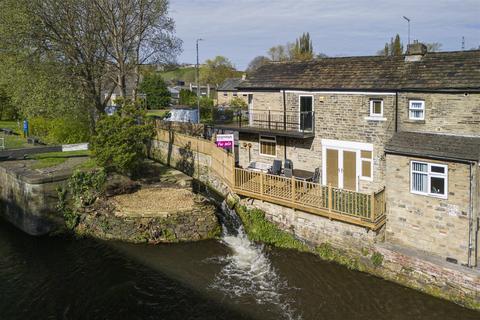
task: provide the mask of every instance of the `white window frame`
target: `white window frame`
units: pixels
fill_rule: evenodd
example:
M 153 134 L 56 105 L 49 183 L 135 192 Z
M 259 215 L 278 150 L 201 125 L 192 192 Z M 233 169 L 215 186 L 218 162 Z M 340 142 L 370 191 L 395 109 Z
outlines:
M 425 101 L 423 100 L 409 100 L 409 110 L 408 108 L 409 116 L 409 120 L 419 120 L 417 121 L 425 120 Z M 422 112 L 422 116 L 423 117 L 419 118 L 412 117 L 412 110 L 419 111 L 421 110 Z M 422 107 L 421 109 L 412 109 L 413 102 L 414 103 L 420 103 Z
M 334 149 L 339 151 L 339 157 L 338 161 L 339 169 L 339 188 L 343 188 L 343 151 L 350 151 L 356 153 L 356 170 L 357 174 L 356 181 L 356 190 L 358 193 L 359 187 L 359 181 L 367 181 L 372 182 L 374 178 L 374 173 L 373 158 L 374 160 L 373 144 L 369 143 L 358 142 L 327 139 L 321 139 L 322 149 L 322 184 L 327 186 L 327 169 L 326 167 L 327 159 L 326 155 L 327 149 Z M 362 177 L 361 154 L 362 149 L 364 151 L 372 151 L 372 160 L 371 177 Z M 340 175 L 342 177 L 340 180 Z
M 373 150 L 360 150 L 358 151 L 357 151 L 359 156 L 360 166 L 361 170 L 359 171 L 361 172 L 360 179 L 363 180 L 369 181 L 373 181 L 373 174 L 374 176 L 373 167 Z M 363 173 L 363 161 L 368 161 L 370 164 L 370 177 L 364 176 Z M 361 152 L 364 151 L 371 152 L 371 158 L 364 158 L 361 156 Z
M 270 157 L 275 158 L 277 157 L 277 143 L 276 136 L 260 135 L 259 136 L 259 154 L 262 156 Z M 262 153 L 262 149 L 261 144 L 263 142 L 261 141 L 270 143 L 275 142 L 275 155 L 265 154 Z M 274 141 L 267 139 L 263 139 L 266 138 L 273 138 Z
M 384 103 L 383 99 L 371 99 L 370 102 L 370 117 L 373 118 L 383 118 L 384 110 Z M 380 102 L 381 104 L 381 113 L 379 114 L 374 113 L 374 102 Z
M 422 195 L 432 197 L 444 199 L 448 199 L 448 165 L 446 165 L 435 163 L 431 163 L 422 161 L 412 160 L 410 163 L 410 193 L 415 194 Z M 419 191 L 413 189 L 413 175 L 415 172 L 413 169 L 413 164 L 415 163 L 427 165 L 427 172 L 417 172 L 422 174 L 427 175 L 427 192 L 423 192 Z M 431 177 L 443 178 L 445 182 L 444 186 L 445 186 L 444 194 L 431 193 Z M 431 170 L 432 166 L 435 167 L 440 167 L 444 168 L 444 173 L 436 173 Z

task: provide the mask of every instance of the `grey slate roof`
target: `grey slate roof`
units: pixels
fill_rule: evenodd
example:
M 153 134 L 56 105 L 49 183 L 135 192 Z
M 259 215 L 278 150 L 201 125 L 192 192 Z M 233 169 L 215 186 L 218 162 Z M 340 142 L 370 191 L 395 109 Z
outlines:
M 235 91 L 238 89 L 236 89 L 244 80 L 241 78 L 228 78 L 218 87 L 217 91 Z
M 420 90 L 480 90 L 480 50 L 466 51 L 426 53 L 419 62 L 405 62 L 404 57 L 366 56 L 354 57 L 324 58 L 301 62 L 275 62 L 266 64 L 255 71 L 240 85 L 238 89 L 289 89 L 318 90 Z
M 452 160 L 459 160 L 480 161 L 480 137 L 471 137 L 448 135 L 426 133 L 408 132 L 397 132 L 389 142 L 385 145 L 385 153 L 398 154 L 422 157 L 443 159 Z

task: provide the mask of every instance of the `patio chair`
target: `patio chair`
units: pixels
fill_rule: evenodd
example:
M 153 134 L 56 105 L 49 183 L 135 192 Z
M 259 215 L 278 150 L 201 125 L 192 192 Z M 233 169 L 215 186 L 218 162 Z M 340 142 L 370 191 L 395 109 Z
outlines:
M 286 168 L 293 170 L 293 162 L 291 160 L 287 159 L 285 161 L 285 169 L 288 169 Z
M 287 178 L 292 178 L 293 174 L 293 170 L 290 168 L 285 167 L 284 172 L 284 176 Z
M 314 172 L 314 174 L 312 180 L 313 183 L 320 183 L 320 179 L 321 173 L 320 168 L 316 168 Z
M 282 161 L 278 160 L 274 160 L 273 163 L 273 164 L 270 170 L 270 174 L 276 175 L 280 175 L 282 168 Z

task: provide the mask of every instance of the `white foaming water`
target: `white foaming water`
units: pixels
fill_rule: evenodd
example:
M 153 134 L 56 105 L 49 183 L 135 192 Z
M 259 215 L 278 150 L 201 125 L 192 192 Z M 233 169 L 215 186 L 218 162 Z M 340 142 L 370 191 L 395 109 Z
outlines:
M 267 305 L 272 305 L 280 309 L 285 319 L 298 319 L 301 317 L 295 317 L 294 312 L 282 293 L 290 289 L 285 281 L 280 278 L 263 251 L 263 246 L 257 245 L 250 241 L 247 236 L 240 220 L 235 211 L 229 209 L 224 202 L 221 207 L 224 214 L 222 237 L 221 241 L 232 250 L 232 254 L 228 256 L 217 259 L 218 262 L 225 265 L 216 277 L 212 287 L 223 292 L 232 298 L 252 297 L 258 304 Z
M 174 109 L 170 110 L 170 117 L 164 120 L 170 121 L 179 122 L 186 122 L 197 123 L 198 121 L 198 110 L 190 109 Z

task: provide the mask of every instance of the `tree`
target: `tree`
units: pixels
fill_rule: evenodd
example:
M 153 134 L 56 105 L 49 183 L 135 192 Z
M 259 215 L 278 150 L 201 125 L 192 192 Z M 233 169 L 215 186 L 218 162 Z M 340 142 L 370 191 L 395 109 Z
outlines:
M 146 94 L 146 99 L 148 109 L 156 109 L 165 108 L 169 106 L 171 101 L 171 97 L 166 83 L 160 74 L 155 72 L 151 72 L 146 74 L 144 78 L 139 87 L 140 92 Z
M 427 52 L 436 52 L 441 51 L 442 44 L 437 42 L 432 42 L 434 43 L 425 43 L 425 44 L 427 47 Z
M 403 45 L 401 42 L 400 37 L 398 34 L 394 37 L 396 38 L 391 38 L 390 43 L 385 43 L 384 49 L 378 51 L 377 53 L 378 55 L 391 56 L 402 56 L 403 54 Z
M 118 112 L 111 116 L 103 115 L 97 124 L 96 133 L 92 140 L 92 152 L 98 164 L 108 170 L 130 175 L 137 172 L 146 156 L 146 145 L 153 134 L 153 127 L 149 124 L 141 124 L 145 117 L 145 113 L 136 105 L 131 102 L 126 101 Z
M 99 13 L 99 19 L 104 27 L 103 34 L 100 38 L 109 62 L 112 66 L 116 76 L 112 79 L 120 90 L 120 95 L 124 98 L 127 94 L 127 76 L 133 76 L 134 82 L 132 95 L 135 101 L 140 77 L 140 65 L 147 63 L 171 63 L 175 58 L 176 54 L 180 52 L 181 41 L 174 36 L 174 21 L 167 16 L 168 10 L 168 0 L 85 0 L 93 2 Z
M 293 48 L 292 57 L 295 60 L 308 60 L 313 59 L 313 48 L 309 33 L 307 32 L 308 33 L 304 33 L 297 39 Z
M 189 90 L 183 89 L 181 89 L 179 95 L 179 104 L 181 105 L 188 106 L 192 106 L 196 105 L 197 97 L 196 93 L 193 92 Z
M 202 83 L 209 84 L 219 85 L 224 82 L 225 79 L 230 78 L 236 77 L 240 74 L 235 68 L 231 61 L 227 58 L 222 56 L 217 56 L 213 59 L 206 60 L 205 65 L 200 68 L 200 80 Z
M 249 64 L 246 71 L 248 73 L 250 73 L 256 70 L 262 66 L 266 64 L 271 61 L 268 57 L 262 56 L 258 56 L 254 58 Z
M 242 99 L 238 97 L 235 97 L 231 99 L 229 103 L 230 106 L 235 108 L 246 109 L 248 108 L 248 104 Z

